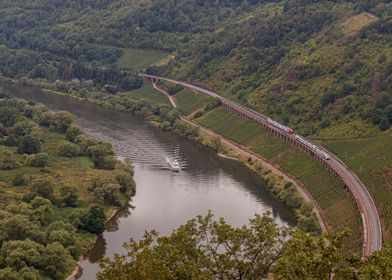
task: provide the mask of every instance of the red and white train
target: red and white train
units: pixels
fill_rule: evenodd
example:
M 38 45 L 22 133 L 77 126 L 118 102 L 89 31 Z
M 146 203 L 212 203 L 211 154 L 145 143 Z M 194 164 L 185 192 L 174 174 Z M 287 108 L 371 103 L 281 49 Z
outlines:
M 295 139 L 307 147 L 311 150 L 316 154 L 320 156 L 324 159 L 326 160 L 330 160 L 330 155 L 324 151 L 324 150 L 312 143 L 306 140 L 300 136 L 299 135 L 295 135 Z M 270 118 L 266 118 L 267 122 L 280 129 L 290 134 L 294 134 L 294 130 L 275 121 Z
M 312 143 L 304 139 L 298 135 L 295 135 L 296 140 L 303 144 L 309 148 L 315 153 L 319 155 L 326 160 L 330 160 L 330 155 L 320 148 Z
M 294 134 L 294 130 L 275 121 L 269 118 L 267 118 L 267 122 L 273 125 L 290 134 Z

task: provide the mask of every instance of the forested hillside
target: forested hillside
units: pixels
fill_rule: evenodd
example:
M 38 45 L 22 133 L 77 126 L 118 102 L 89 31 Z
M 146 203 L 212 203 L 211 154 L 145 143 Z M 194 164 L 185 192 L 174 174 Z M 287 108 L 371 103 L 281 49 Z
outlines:
M 362 135 L 376 131 L 372 127 L 378 126 L 377 132 L 388 129 L 392 120 L 391 91 L 392 85 L 391 64 L 392 66 L 391 28 L 392 4 L 384 3 L 390 1 L 371 1 L 371 5 L 363 1 L 280 1 L 282 2 L 259 6 L 251 11 L 228 21 L 211 33 L 196 41 L 191 42 L 187 47 L 180 51 L 178 62 L 172 65 L 172 72 L 179 77 L 205 81 L 221 93 L 232 97 L 295 128 L 308 135 L 317 133 L 322 128 L 325 132 L 320 135 L 337 136 Z
M 0 3 L 0 69 L 2 74 L 8 77 L 17 78 L 21 77 L 70 80 L 74 78 L 83 79 L 91 79 L 100 85 L 114 84 L 124 90 L 130 90 L 141 86 L 141 81 L 137 79 L 134 71 L 122 72 L 116 66 L 116 61 L 124 52 L 126 48 L 156 49 L 173 52 L 178 45 L 189 41 L 192 36 L 197 36 L 204 32 L 213 30 L 216 24 L 241 12 L 262 1 L 251 1 L 245 4 L 238 1 L 112 1 L 105 0 L 99 1 L 36 1 L 32 2 L 7 0 Z
M 0 73 L 6 77 L 53 81 L 58 80 L 69 81 L 73 79 L 92 81 L 96 89 L 101 90 L 104 85 L 113 85 L 115 90 L 132 90 L 141 86 L 142 82 L 135 73 L 150 65 L 149 71 L 191 80 L 201 81 L 211 85 L 222 94 L 227 95 L 298 129 L 305 134 L 316 134 L 321 137 L 371 134 L 389 129 L 392 119 L 391 93 L 392 83 L 392 48 L 390 44 L 392 5 L 385 0 L 339 1 L 296 0 L 211 1 L 193 0 L 170 1 L 162 0 L 70 1 L 42 0 L 30 2 L 5 0 L 0 2 Z M 157 55 L 153 53 L 140 53 L 139 49 L 157 51 Z M 153 59 L 163 58 L 165 53 L 169 56 L 158 63 L 153 63 Z M 140 60 L 144 56 L 148 62 L 140 65 Z

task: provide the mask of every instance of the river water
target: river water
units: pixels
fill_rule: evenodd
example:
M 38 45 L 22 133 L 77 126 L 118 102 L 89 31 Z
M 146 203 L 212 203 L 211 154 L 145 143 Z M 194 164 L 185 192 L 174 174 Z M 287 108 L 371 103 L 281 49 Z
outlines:
M 137 193 L 130 203 L 132 207 L 121 212 L 109 224 L 105 232 L 82 265 L 83 273 L 79 279 L 88 280 L 95 279 L 95 275 L 99 268 L 98 261 L 104 256 L 112 257 L 116 253 L 124 252 L 122 244 L 130 238 L 140 239 L 146 230 L 156 229 L 162 234 L 168 234 L 175 228 L 189 219 L 212 210 L 216 217 L 224 217 L 231 225 L 238 226 L 245 224 L 256 213 L 271 211 L 276 223 L 294 225 L 294 213 L 271 196 L 267 189 L 256 176 L 239 163 L 231 160 L 218 157 L 215 153 L 198 144 L 173 134 L 152 127 L 133 115 L 107 110 L 86 102 L 81 102 L 66 96 L 45 93 L 36 88 L 7 85 L 2 85 L 5 91 L 19 97 L 40 102 L 55 110 L 66 110 L 75 115 L 77 123 L 90 135 L 111 143 L 117 156 L 132 158 L 135 168 L 135 180 L 137 184 Z M 165 157 L 179 152 L 182 162 L 187 166 L 178 174 L 169 170 Z

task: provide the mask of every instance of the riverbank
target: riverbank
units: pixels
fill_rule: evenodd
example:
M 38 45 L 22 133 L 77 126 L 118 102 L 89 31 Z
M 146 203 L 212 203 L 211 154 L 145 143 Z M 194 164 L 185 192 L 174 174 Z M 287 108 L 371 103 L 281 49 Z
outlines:
M 322 231 L 326 231 L 329 230 L 327 223 L 321 209 L 314 200 L 302 183 L 281 168 L 274 165 L 266 159 L 233 141 L 218 134 L 210 129 L 183 117 L 183 121 L 195 126 L 211 136 L 218 137 L 225 147 L 224 149 L 225 153 L 217 152 L 218 156 L 229 159 L 238 161 L 245 165 L 249 169 L 260 177 L 263 181 L 267 181 L 271 180 L 270 172 L 279 177 L 272 178 L 273 182 L 277 179 L 283 179 L 286 181 L 280 182 L 284 185 L 289 182 L 293 184 L 298 192 L 303 197 L 306 202 L 310 203 L 314 206 L 313 210 L 316 216 Z M 209 141 L 205 142 L 199 142 L 210 148 L 214 148 L 209 144 Z M 260 164 L 266 169 L 262 170 L 255 170 L 261 168 L 256 164 Z M 278 193 L 273 191 L 272 187 L 268 187 L 276 196 Z M 294 210 L 298 210 L 295 207 Z M 249 159 L 251 159 L 251 164 Z
M 321 208 L 310 194 L 302 183 L 283 169 L 274 165 L 265 158 L 260 155 L 255 153 L 244 146 L 231 140 L 216 132 L 194 121 L 185 115 L 181 115 L 180 118 L 184 122 L 203 131 L 214 138 L 211 142 L 199 133 L 200 138 L 196 140 L 205 146 L 215 149 L 218 155 L 225 158 L 234 159 L 241 162 L 260 177 L 264 181 L 272 180 L 275 184 L 267 184 L 271 192 L 273 193 L 287 205 L 296 211 L 298 220 L 304 219 L 304 216 L 309 219 L 309 214 L 308 210 L 304 211 L 303 204 L 308 203 L 313 204 L 313 212 L 322 231 L 325 231 L 329 229 L 324 215 Z M 176 97 L 171 95 L 165 90 L 153 83 L 153 88 L 162 93 L 167 97 L 174 108 L 178 107 Z M 295 191 L 288 194 L 285 190 L 288 183 L 295 186 Z M 316 232 L 318 227 L 313 224 L 313 228 L 303 228 L 306 230 Z M 305 201 L 298 201 L 297 194 L 299 194 Z M 269 175 L 269 171 L 278 176 L 278 177 Z M 226 148 L 219 147 L 223 144 Z M 257 169 L 254 166 L 259 165 Z M 190 116 L 194 115 L 193 111 Z M 293 202 L 296 198 L 297 202 Z M 263 166 L 264 170 L 260 167 Z
M 94 245 L 97 236 L 104 231 L 106 215 L 112 216 L 114 210 L 128 202 L 134 192 L 133 169 L 129 162 L 122 162 L 113 158 L 111 146 L 86 135 L 80 127 L 74 123 L 75 117 L 68 112 L 52 112 L 42 104 L 12 97 L 7 94 L 2 94 L 0 108 L 2 112 L 12 112 L 13 118 L 1 118 L 0 125 L 3 129 L 0 133 L 0 182 L 3 222 L 2 228 L 4 232 L 3 245 L 6 246 L 13 243 L 14 226 L 9 226 L 15 223 L 34 228 L 33 236 L 29 231 L 22 231 L 17 238 L 21 243 L 16 244 L 15 251 L 31 245 L 26 240 L 30 240 L 36 249 L 36 257 L 55 258 L 51 253 L 56 252 L 62 257 L 54 264 L 47 263 L 37 265 L 32 261 L 30 267 L 32 273 L 50 278 L 64 278 L 68 275 L 78 273 L 75 264 L 80 264 L 80 257 Z M 12 262 L 7 259 L 11 256 L 5 255 L 5 268 L 13 271 L 12 279 L 23 278 L 19 273 L 19 268 Z M 108 190 L 107 185 L 111 185 L 110 202 L 107 197 Z M 59 237 L 59 233 L 67 238 Z M 36 238 L 42 235 L 46 238 Z M 18 128 L 21 132 L 15 133 Z
M 130 112 L 141 116 L 151 124 L 164 130 L 170 130 L 188 138 L 214 150 L 221 153 L 230 156 L 230 150 L 235 151 L 234 156 L 252 171 L 256 173 L 262 180 L 266 182 L 271 192 L 288 206 L 296 211 L 298 222 L 305 219 L 312 220 L 313 213 L 320 226 L 316 226 L 314 221 L 306 223 L 311 225 L 311 229 L 306 229 L 312 232 L 321 232 L 316 228 L 327 229 L 325 220 L 318 207 L 312 207 L 312 211 L 309 213 L 309 206 L 303 207 L 301 206 L 311 202 L 315 205 L 310 195 L 307 195 L 305 188 L 301 188 L 299 182 L 284 171 L 277 168 L 260 156 L 251 152 L 240 145 L 223 137 L 215 132 L 210 131 L 206 128 L 203 128 L 198 124 L 187 119 L 183 116 L 179 116 L 179 120 L 171 125 L 165 120 L 165 116 L 170 115 L 170 112 L 162 117 L 155 117 L 151 118 L 151 115 L 145 114 L 146 110 L 129 110 L 119 105 L 125 96 L 110 96 L 106 95 L 106 101 L 99 100 L 92 98 L 84 98 L 83 101 L 87 101 L 99 106 L 112 108 L 121 111 Z M 172 105 L 176 106 L 176 99 L 170 98 Z M 82 100 L 76 96 L 65 94 L 66 96 Z M 224 148 L 221 146 L 221 142 L 225 143 L 229 147 Z M 56 93 L 51 88 L 47 93 Z M 161 94 L 166 91 L 162 90 L 158 90 Z M 199 133 L 200 130 L 210 133 Z M 250 157 L 252 164 L 247 161 Z M 57 94 L 64 94 L 58 91 Z M 166 97 L 170 96 L 166 93 Z M 258 165 L 257 169 L 254 165 Z
M 84 262 L 86 260 L 89 253 L 96 244 L 100 236 L 96 235 L 98 236 L 95 236 L 94 240 L 91 244 L 91 248 L 89 248 L 85 255 L 81 256 L 78 261 L 74 269 L 71 274 L 67 277 L 66 276 L 65 280 L 76 280 L 81 276 L 83 272 L 82 267 L 82 262 Z M 112 212 L 112 214 L 106 219 L 106 223 L 110 222 L 113 218 L 115 218 L 118 213 L 121 209 L 117 209 Z

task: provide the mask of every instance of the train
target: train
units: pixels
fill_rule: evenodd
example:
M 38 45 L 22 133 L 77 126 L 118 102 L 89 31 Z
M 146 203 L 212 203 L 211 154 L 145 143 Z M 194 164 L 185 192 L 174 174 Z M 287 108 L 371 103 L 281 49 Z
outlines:
M 298 135 L 295 135 L 296 140 L 303 144 L 312 150 L 312 151 L 326 160 L 330 160 L 330 155 L 320 148 L 312 143 L 304 139 Z
M 267 122 L 273 125 L 290 134 L 294 134 L 294 130 L 275 121 L 269 118 L 267 118 Z

